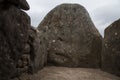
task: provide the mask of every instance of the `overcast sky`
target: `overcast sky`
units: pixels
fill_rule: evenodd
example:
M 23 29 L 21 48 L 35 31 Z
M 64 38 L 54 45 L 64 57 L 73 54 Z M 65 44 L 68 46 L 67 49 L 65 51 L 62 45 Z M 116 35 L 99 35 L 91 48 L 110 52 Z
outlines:
M 105 28 L 109 25 L 116 20 L 120 18 L 120 0 L 27 0 L 30 6 L 30 10 L 26 12 L 30 15 L 32 21 L 32 25 L 35 27 L 37 27 L 42 20 L 48 12 L 58 5 L 64 3 L 75 3 L 83 5 L 88 11 L 95 25 L 98 29 L 101 34 L 103 35 L 104 31 Z

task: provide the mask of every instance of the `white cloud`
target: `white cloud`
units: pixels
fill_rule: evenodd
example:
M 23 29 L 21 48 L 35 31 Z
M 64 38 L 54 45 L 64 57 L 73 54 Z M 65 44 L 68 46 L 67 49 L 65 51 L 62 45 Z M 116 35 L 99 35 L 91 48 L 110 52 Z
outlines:
M 107 27 L 116 20 L 118 20 L 120 17 L 120 11 L 119 6 L 120 8 L 120 3 L 115 3 L 117 4 L 112 4 L 103 6 L 98 8 L 91 13 L 95 15 L 92 15 L 93 21 L 97 27 L 98 29 L 101 33 L 103 36 L 104 29 Z
M 32 25 L 36 27 L 38 26 L 38 25 L 48 12 L 56 6 L 63 3 L 77 3 L 83 5 L 88 11 L 94 23 L 102 35 L 103 33 L 105 28 L 112 22 L 119 18 L 120 18 L 120 8 L 119 10 L 120 4 L 120 0 L 27 0 L 30 5 L 31 8 L 29 12 L 28 10 L 28 13 L 31 17 L 32 21 Z

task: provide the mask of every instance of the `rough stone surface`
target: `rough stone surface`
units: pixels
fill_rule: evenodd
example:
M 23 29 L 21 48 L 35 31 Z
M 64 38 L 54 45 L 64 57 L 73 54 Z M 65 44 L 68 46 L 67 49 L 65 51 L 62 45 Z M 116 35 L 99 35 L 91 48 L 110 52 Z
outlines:
M 19 79 L 24 80 L 120 80 L 120 78 L 107 73 L 99 70 L 100 69 L 94 69 L 80 68 L 72 68 L 58 67 L 45 67 L 45 68 L 37 73 L 38 74 L 30 75 L 25 74 Z
M 104 41 L 103 45 L 102 58 L 102 68 L 103 70 L 117 75 L 120 76 L 120 19 L 118 20 L 113 23 L 108 27 L 105 29 L 105 34 L 104 39 L 103 43 Z
M 95 27 L 90 18 L 88 13 L 83 6 L 76 4 L 63 4 L 58 6 L 48 13 L 47 15 L 38 27 L 39 30 L 41 34 L 40 40 L 42 38 L 47 47 L 48 55 L 47 55 L 48 60 L 47 60 L 49 65 L 61 66 L 74 67 L 92 67 L 96 68 L 100 66 L 101 52 L 102 40 L 101 36 L 98 31 Z
M 47 51 L 46 51 L 44 43 L 42 43 L 39 37 L 40 37 L 40 34 L 38 30 L 32 27 L 31 28 L 29 31 L 29 42 L 30 48 L 31 62 L 31 66 L 33 71 L 31 72 L 36 72 L 44 67 L 45 64 L 47 59 Z
M 24 67 L 28 64 L 26 62 L 26 57 L 23 55 L 27 54 L 24 52 L 26 51 L 25 48 L 26 44 L 28 40 L 28 31 L 30 27 L 30 19 L 28 15 L 24 12 L 20 10 L 14 6 L 4 7 L 4 8 L 0 6 L 0 80 L 11 80 L 9 79 L 17 76 L 21 73 L 21 72 L 19 68 L 23 68 L 23 67 L 17 66 L 21 64 L 21 63 L 24 64 Z M 25 61 L 21 61 L 23 60 L 25 59 Z
M 9 56 L 11 53 L 11 52 L 8 42 L 7 44 L 7 40 L 1 30 L 0 33 L 0 79 L 3 80 L 9 80 L 9 78 L 15 74 L 16 70 L 14 64 L 11 63 L 15 62 L 9 58 Z M 2 27 L 1 25 L 0 27 Z

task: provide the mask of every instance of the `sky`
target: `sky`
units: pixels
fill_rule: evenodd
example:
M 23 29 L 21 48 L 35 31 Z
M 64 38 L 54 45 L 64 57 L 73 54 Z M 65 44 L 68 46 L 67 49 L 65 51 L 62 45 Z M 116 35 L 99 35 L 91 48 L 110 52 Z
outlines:
M 97 29 L 98 29 L 102 36 L 104 35 L 104 29 L 110 25 L 112 23 L 120 18 L 120 0 L 27 0 L 27 2 L 28 2 L 30 6 L 30 10 L 26 12 L 28 13 L 28 14 L 31 18 L 31 22 L 32 26 L 37 27 L 47 14 L 47 13 L 58 5 L 62 4 L 63 3 L 76 3 L 81 5 L 85 7 L 89 13 L 91 18 Z

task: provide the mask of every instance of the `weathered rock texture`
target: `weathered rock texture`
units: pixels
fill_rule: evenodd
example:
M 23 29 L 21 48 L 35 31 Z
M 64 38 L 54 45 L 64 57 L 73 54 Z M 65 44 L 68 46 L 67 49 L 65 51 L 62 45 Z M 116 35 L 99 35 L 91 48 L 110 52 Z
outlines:
M 45 68 L 37 73 L 38 74 L 31 75 L 33 76 L 25 74 L 19 79 L 24 80 L 120 80 L 120 78 L 104 72 L 99 70 L 100 69 L 89 69 L 85 68 L 87 69 L 83 68 L 72 68 L 58 67 L 47 67 Z
M 103 46 L 102 59 L 102 68 L 103 70 L 117 75 L 120 76 L 120 19 L 118 20 L 113 23 L 108 27 L 105 29 L 105 33 Z
M 28 31 L 30 27 L 30 19 L 28 15 L 24 12 L 19 9 L 18 7 L 14 6 L 14 3 L 12 6 L 12 3 L 10 4 L 7 3 L 7 0 L 6 1 L 4 0 L 3 3 L 0 3 L 0 80 L 11 80 L 9 79 L 17 76 L 23 71 L 25 71 L 24 69 L 28 66 L 27 57 L 29 56 L 26 52 L 25 46 L 26 46 L 28 39 Z M 8 6 L 9 4 L 9 8 Z
M 95 68 L 100 66 L 101 50 L 102 43 L 102 39 L 98 31 L 95 27 L 90 18 L 88 13 L 84 7 L 80 5 L 76 4 L 63 4 L 58 6 L 48 13 L 47 15 L 41 23 L 38 28 L 42 36 L 41 35 L 40 39 L 42 38 L 47 47 L 48 55 L 48 60 L 47 60 L 49 65 L 61 66 L 76 67 L 93 67 Z
M 41 34 L 40 34 L 38 30 L 32 27 L 31 28 L 29 31 L 29 42 L 28 42 L 30 46 L 30 50 L 31 60 L 31 66 L 33 71 L 31 72 L 36 72 L 44 67 L 45 64 L 47 60 L 47 54 L 45 53 L 47 53 L 44 43 L 41 42 L 40 38 L 39 38 Z

